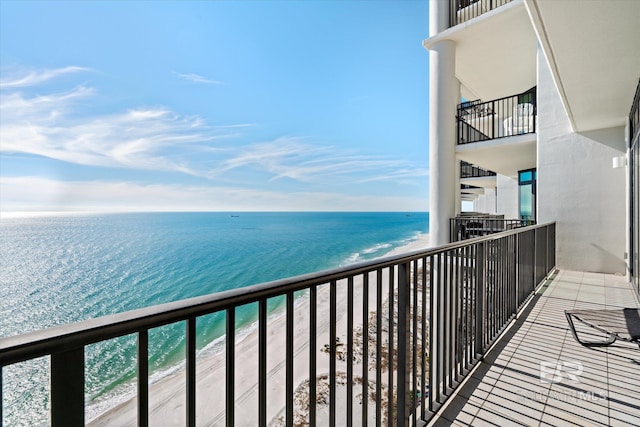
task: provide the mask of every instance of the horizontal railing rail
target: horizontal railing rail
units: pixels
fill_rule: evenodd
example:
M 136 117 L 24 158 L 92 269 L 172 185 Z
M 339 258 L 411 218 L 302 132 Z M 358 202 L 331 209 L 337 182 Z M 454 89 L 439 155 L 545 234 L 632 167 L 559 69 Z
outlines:
M 467 239 L 496 233 L 532 225 L 536 222 L 529 219 L 507 219 L 488 216 L 484 216 L 472 217 L 466 216 L 464 217 L 450 218 L 450 241 L 454 242 Z
M 483 102 L 479 100 L 458 104 L 456 120 L 457 141 L 458 145 L 523 134 L 535 133 L 537 128 L 536 123 L 537 118 L 536 99 L 536 87 L 519 94 Z
M 449 28 L 477 17 L 496 8 L 512 1 L 513 0 L 449 0 L 450 13 L 449 16 Z
M 194 425 L 200 406 L 196 407 L 196 318 L 221 311 L 226 317 L 225 357 L 223 383 L 225 397 L 220 410 L 227 426 L 247 422 L 245 411 L 236 411 L 237 388 L 236 373 L 250 367 L 236 365 L 236 309 L 257 302 L 257 352 L 255 356 L 257 417 L 251 424 L 266 425 L 278 414 L 269 414 L 267 402 L 283 400 L 283 422 L 290 426 L 300 414 L 312 425 L 323 420 L 332 425 L 351 425 L 354 418 L 363 424 L 417 425 L 418 420 L 428 420 L 513 317 L 516 311 L 555 265 L 555 223 L 498 233 L 494 235 L 330 270 L 141 309 L 0 339 L 0 368 L 43 356 L 50 356 L 50 423 L 54 426 L 79 426 L 85 424 L 84 350 L 90 344 L 130 334 L 137 334 L 137 375 L 137 418 L 130 422 L 142 426 L 150 425 L 148 351 L 150 329 L 176 322 L 185 322 L 185 418 L 188 426 Z M 267 336 L 267 305 L 271 299 L 285 296 L 285 345 L 274 349 Z M 294 329 L 295 297 L 301 290 L 307 294 L 309 318 L 304 340 L 307 344 L 302 360 Z M 267 370 L 267 354 L 274 350 L 282 356 L 284 369 L 283 391 L 274 394 Z M 316 392 L 322 378 L 328 377 L 328 411 L 317 411 Z M 346 413 L 337 413 L 338 379 L 346 386 Z M 318 355 L 321 350 L 329 355 L 329 375 L 318 372 Z M 299 407 L 293 397 L 300 390 L 308 392 L 309 408 Z M 296 384 L 293 372 L 307 365 L 309 381 Z M 320 316 L 321 301 L 328 301 L 328 323 Z M 7 414 L 4 399 L 0 392 L 0 419 Z M 361 406 L 356 414 L 354 389 L 360 393 Z M 329 337 L 322 350 L 317 341 L 323 333 Z M 337 329 L 338 319 L 344 319 L 345 328 Z M 354 315 L 355 306 L 361 309 L 361 315 Z

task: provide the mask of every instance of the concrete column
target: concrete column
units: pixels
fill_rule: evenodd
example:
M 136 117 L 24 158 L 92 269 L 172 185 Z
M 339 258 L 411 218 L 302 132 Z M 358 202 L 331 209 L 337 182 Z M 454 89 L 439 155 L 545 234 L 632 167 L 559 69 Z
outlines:
M 453 41 L 443 40 L 436 43 L 430 47 L 430 115 L 429 120 L 430 128 L 429 132 L 430 184 L 430 242 L 435 245 L 441 245 L 449 242 L 449 219 L 455 216 L 457 195 L 459 191 L 459 182 L 456 178 L 455 135 L 455 117 L 456 107 L 460 99 L 460 85 L 455 76 L 455 45 Z M 442 2 L 430 2 L 432 4 Z
M 429 1 L 429 33 L 430 37 L 431 37 L 445 30 L 449 27 L 449 21 L 448 17 L 449 13 L 449 0 L 438 0 L 436 1 Z

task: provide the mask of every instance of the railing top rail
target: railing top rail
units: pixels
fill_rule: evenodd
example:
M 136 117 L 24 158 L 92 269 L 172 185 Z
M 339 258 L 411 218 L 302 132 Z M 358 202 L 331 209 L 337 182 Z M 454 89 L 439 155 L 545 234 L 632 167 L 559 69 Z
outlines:
M 419 250 L 319 272 L 312 273 L 216 293 L 153 306 L 40 330 L 9 337 L 0 338 L 0 366 L 7 365 L 61 351 L 80 347 L 100 341 L 134 333 L 199 316 L 239 306 L 328 283 L 361 274 L 371 272 L 471 245 L 496 240 L 507 236 L 550 225 L 555 223 L 548 223 L 530 226 L 448 244 L 433 248 Z
M 493 99 L 485 101 L 477 100 L 471 105 L 467 105 L 468 103 L 462 103 L 458 104 L 457 109 L 462 110 L 494 102 L 497 102 L 516 97 L 519 97 L 535 91 L 536 91 L 537 87 L 532 88 L 527 90 L 521 93 L 510 95 L 500 98 Z

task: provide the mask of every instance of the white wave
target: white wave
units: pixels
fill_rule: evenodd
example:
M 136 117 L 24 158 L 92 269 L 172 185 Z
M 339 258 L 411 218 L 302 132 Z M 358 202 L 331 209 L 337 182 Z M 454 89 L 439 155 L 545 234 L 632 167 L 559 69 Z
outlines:
M 364 250 L 363 253 L 365 254 L 369 254 L 377 252 L 383 249 L 391 248 L 393 244 L 387 243 L 379 243 L 370 248 Z

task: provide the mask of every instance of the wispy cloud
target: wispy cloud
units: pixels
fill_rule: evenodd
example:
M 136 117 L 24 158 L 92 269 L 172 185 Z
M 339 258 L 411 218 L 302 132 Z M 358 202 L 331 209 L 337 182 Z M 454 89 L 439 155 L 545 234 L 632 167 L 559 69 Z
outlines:
M 295 182 L 297 189 L 318 188 L 339 190 L 346 185 L 354 186 L 374 182 L 391 182 L 423 186 L 426 171 L 407 160 L 366 154 L 324 143 L 314 138 L 294 136 L 279 137 L 269 141 L 255 142 L 246 134 L 247 129 L 257 126 L 251 122 L 212 126 L 203 117 L 182 115 L 165 106 L 144 106 L 108 113 L 92 113 L 92 107 L 98 94 L 89 86 L 77 86 L 64 91 L 47 93 L 45 83 L 53 77 L 87 69 L 79 67 L 67 67 L 60 69 L 28 73 L 25 77 L 12 80 L 15 84 L 0 92 L 0 115 L 2 122 L 0 137 L 0 153 L 25 153 L 81 165 L 139 170 L 176 172 L 212 180 L 209 184 L 223 182 L 241 184 L 248 188 L 277 188 L 278 181 Z M 28 90 L 27 80 L 33 85 L 41 84 L 34 90 Z
M 253 167 L 272 173 L 271 181 L 286 178 L 304 182 L 322 181 L 329 179 L 352 183 L 388 180 L 406 179 L 411 176 L 415 177 L 424 175 L 424 171 L 416 172 L 414 167 L 404 160 L 394 159 L 358 154 L 334 147 L 309 143 L 306 138 L 294 137 L 281 137 L 269 142 L 258 143 L 243 147 L 242 152 L 224 161 L 219 173 L 242 167 Z
M 85 70 L 80 67 L 67 67 L 62 69 L 33 72 L 20 79 L 12 80 L 7 87 L 12 89 L 0 92 L 0 115 L 2 119 L 2 132 L 0 136 L 0 151 L 7 153 L 26 153 L 83 165 L 153 170 L 175 171 L 204 177 L 208 174 L 207 167 L 192 159 L 199 150 L 211 150 L 212 141 L 234 137 L 243 125 L 210 127 L 199 116 L 182 116 L 163 106 L 140 107 L 121 112 L 91 115 L 87 113 L 96 94 L 92 87 L 80 86 L 61 92 L 31 95 L 20 89 L 29 82 L 33 85 L 44 83 L 49 79 L 70 72 Z
M 197 175 L 204 173 L 190 167 L 181 146 L 205 146 L 212 141 L 229 135 L 214 129 L 209 129 L 201 118 L 181 116 L 164 107 L 145 107 L 108 115 L 98 115 L 87 118 L 72 115 L 74 105 L 79 99 L 91 97 L 93 90 L 86 88 L 78 88 L 70 92 L 31 98 L 27 98 L 18 93 L 1 100 L 0 111 L 3 117 L 3 131 L 1 136 L 0 151 L 32 154 L 83 165 L 155 170 L 171 170 Z
M 222 84 L 223 82 L 217 80 L 213 80 L 205 77 L 198 74 L 192 73 L 182 73 L 173 71 L 173 73 L 179 77 L 183 79 L 194 83 L 207 84 Z
M 34 86 L 48 81 L 66 74 L 91 71 L 91 69 L 77 66 L 68 66 L 63 68 L 39 70 L 33 70 L 18 76 L 4 78 L 0 78 L 0 89 Z

